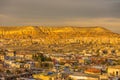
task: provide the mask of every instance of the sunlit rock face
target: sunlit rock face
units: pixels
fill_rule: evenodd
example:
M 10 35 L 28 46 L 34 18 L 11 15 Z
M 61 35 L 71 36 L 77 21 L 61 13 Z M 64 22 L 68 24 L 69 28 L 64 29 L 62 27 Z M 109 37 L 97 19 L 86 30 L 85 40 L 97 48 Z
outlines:
M 68 27 L 70 26 L 62 27 L 54 27 L 38 26 L 25 26 L 19 27 L 19 26 L 17 27 L 0 27 L 0 38 L 2 39 L 19 40 L 24 39 L 22 40 L 28 39 L 32 40 L 34 42 L 38 42 L 39 44 L 43 43 L 41 44 L 52 44 L 56 43 L 57 44 L 62 43 L 66 44 L 67 43 L 96 43 L 100 44 L 103 43 L 111 43 L 118 44 L 120 41 L 120 35 L 112 32 L 104 28 L 100 27 Z
M 36 37 L 38 35 L 36 29 L 35 31 L 34 27 L 29 26 L 27 27 L 0 27 L 0 37 L 3 38 L 14 39 L 12 38 L 16 39 L 23 38 L 28 38 L 30 36 Z

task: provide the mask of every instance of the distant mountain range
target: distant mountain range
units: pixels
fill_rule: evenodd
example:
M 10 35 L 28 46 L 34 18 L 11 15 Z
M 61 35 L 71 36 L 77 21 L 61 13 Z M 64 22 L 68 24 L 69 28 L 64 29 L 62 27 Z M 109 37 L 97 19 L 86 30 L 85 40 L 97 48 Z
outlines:
M 0 39 L 18 40 L 26 39 L 30 39 L 33 43 L 36 42 L 40 44 L 46 44 L 63 43 L 114 43 L 112 44 L 116 43 L 116 44 L 120 43 L 120 34 L 114 33 L 113 32 L 102 27 L 68 27 L 70 26 L 62 27 L 53 27 L 37 26 L 23 26 L 19 27 L 19 26 L 17 27 L 0 27 Z

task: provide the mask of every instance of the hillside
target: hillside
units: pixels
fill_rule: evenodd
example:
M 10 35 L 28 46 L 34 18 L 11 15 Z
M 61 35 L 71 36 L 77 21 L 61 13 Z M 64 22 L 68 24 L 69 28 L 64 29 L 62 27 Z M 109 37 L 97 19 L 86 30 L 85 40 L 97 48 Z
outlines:
M 96 41 L 105 42 L 112 41 L 112 42 L 114 41 L 118 43 L 119 41 L 120 35 L 112 32 L 102 27 L 66 27 L 68 26 L 64 27 L 50 27 L 34 26 L 24 26 L 22 27 L 0 27 L 0 38 L 3 39 L 14 39 L 18 40 L 23 39 L 32 39 L 33 43 L 37 38 L 37 42 L 40 43 L 47 44 L 47 43 L 51 44 L 56 43 L 66 43 L 77 42 L 75 41 L 79 42 L 83 41 L 88 42 L 88 43 L 92 41 L 93 42 L 98 42 Z

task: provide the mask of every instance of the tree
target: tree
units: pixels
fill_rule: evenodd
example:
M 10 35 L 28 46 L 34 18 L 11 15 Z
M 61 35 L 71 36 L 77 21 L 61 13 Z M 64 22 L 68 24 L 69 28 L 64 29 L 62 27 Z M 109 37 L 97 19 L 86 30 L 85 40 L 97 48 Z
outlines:
M 10 70 L 6 70 L 7 75 L 8 74 L 11 74 L 11 71 Z

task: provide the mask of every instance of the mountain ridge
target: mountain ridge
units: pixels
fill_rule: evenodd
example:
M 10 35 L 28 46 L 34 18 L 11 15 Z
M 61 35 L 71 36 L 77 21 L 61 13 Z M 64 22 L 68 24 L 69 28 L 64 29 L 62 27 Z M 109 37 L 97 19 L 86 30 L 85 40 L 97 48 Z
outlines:
M 0 39 L 18 39 L 16 40 L 23 39 L 38 39 L 39 41 L 39 43 L 47 43 L 45 44 L 50 43 L 50 44 L 53 43 L 63 43 L 80 41 L 84 41 L 89 40 L 87 41 L 92 41 L 92 40 L 96 42 L 102 39 L 103 39 L 107 40 L 105 42 L 112 40 L 112 41 L 116 41 L 116 37 L 118 42 L 120 38 L 120 34 L 114 33 L 111 31 L 105 28 L 96 26 L 97 27 L 81 27 L 65 26 L 58 27 L 44 26 L 25 26 L 19 27 L 19 26 L 17 27 L 0 27 Z M 85 40 L 83 39 L 86 38 Z
M 105 28 L 101 27 L 70 27 L 72 26 L 68 27 L 70 26 L 55 27 L 51 27 L 47 26 L 48 27 L 36 26 L 23 26 L 21 27 L 0 27 L 0 35 L 4 35 L 7 34 L 5 35 L 20 33 L 18 34 L 29 35 L 33 34 L 36 35 L 42 34 L 57 33 L 69 33 L 73 32 L 86 33 L 84 34 L 89 33 L 102 33 L 106 34 L 107 33 L 117 34 L 120 35 L 118 33 L 114 33 L 111 31 Z

